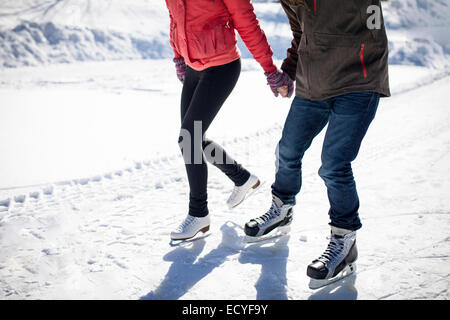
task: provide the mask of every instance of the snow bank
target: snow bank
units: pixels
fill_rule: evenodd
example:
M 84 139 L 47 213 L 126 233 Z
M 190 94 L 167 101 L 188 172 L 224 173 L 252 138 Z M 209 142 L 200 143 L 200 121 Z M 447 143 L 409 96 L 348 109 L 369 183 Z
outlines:
M 143 0 L 127 1 L 125 6 L 123 1 L 111 0 L 92 1 L 80 0 L 60 0 L 56 1 L 40 0 L 23 0 L 21 1 L 2 1 L 0 12 L 0 65 L 6 67 L 33 66 L 52 63 L 70 63 L 78 61 L 94 61 L 136 59 L 150 59 L 168 57 L 172 51 L 167 40 L 168 34 L 168 24 L 167 13 L 163 2 Z
M 78 61 L 98 61 L 132 59 L 151 59 L 167 57 L 172 51 L 165 37 L 134 36 L 130 34 L 106 30 L 56 25 L 52 22 L 36 23 L 27 21 L 22 23 L 11 30 L 0 32 L 0 61 L 4 67 L 34 66 L 42 64 L 55 63 L 70 63 Z
M 427 1 L 429 0 L 392 0 L 387 3 L 384 9 L 385 21 L 388 32 L 390 51 L 390 64 L 397 64 L 423 66 L 429 66 L 437 68 L 444 67 L 450 65 L 450 35 L 448 31 L 448 27 L 450 18 L 450 3 L 445 0 Z

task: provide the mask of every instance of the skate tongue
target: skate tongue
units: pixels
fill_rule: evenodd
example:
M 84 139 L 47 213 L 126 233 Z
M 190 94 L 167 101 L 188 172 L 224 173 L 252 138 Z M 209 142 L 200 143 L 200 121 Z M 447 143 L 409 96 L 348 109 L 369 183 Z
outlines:
M 273 196 L 273 201 L 277 206 L 282 207 L 284 204 L 281 199 L 280 199 L 274 195 Z
M 331 231 L 332 235 L 334 235 L 339 237 L 343 237 L 348 234 L 353 232 L 353 231 L 341 228 L 335 227 L 336 226 L 331 226 Z

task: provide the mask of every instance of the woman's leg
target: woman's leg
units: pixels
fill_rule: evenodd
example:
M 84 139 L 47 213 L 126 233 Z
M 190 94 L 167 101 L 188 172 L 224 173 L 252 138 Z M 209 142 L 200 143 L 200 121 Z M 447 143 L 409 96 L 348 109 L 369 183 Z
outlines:
M 181 106 L 180 110 L 181 116 L 181 122 L 182 124 L 191 103 L 193 97 L 198 86 L 200 79 L 201 72 L 196 71 L 188 66 L 187 68 L 185 78 L 183 85 L 181 97 Z
M 250 177 L 250 173 L 232 158 L 227 153 L 222 147 L 213 141 L 208 139 L 203 139 L 203 147 L 204 153 L 206 160 L 222 171 L 236 186 L 242 186 L 247 182 Z
M 179 141 L 185 162 L 190 188 L 190 195 L 189 214 L 193 216 L 200 217 L 208 215 L 207 200 L 207 167 L 204 158 L 203 148 L 207 149 L 208 143 L 203 141 L 204 134 L 209 127 L 225 101 L 233 89 L 239 77 L 241 67 L 239 59 L 223 66 L 214 67 L 198 72 L 188 68 L 185 82 L 186 90 L 183 88 L 182 107 L 182 123 Z M 235 162 L 231 165 L 237 166 Z
M 218 168 L 232 180 L 236 186 L 241 186 L 249 179 L 250 173 L 232 158 L 226 152 L 220 145 L 209 139 L 203 139 L 203 149 L 206 160 Z M 183 88 L 181 102 L 181 120 L 183 121 L 199 83 L 202 72 L 196 71 L 190 68 L 188 68 Z

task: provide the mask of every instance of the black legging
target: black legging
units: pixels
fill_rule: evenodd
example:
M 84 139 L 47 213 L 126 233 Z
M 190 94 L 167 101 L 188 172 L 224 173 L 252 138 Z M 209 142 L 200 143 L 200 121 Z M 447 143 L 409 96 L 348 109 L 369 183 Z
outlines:
M 185 162 L 190 189 L 189 215 L 200 217 L 208 215 L 207 198 L 207 183 L 208 173 L 205 158 L 223 172 L 238 186 L 242 185 L 250 178 L 250 173 L 234 160 L 218 145 L 213 141 L 205 139 L 204 135 L 225 101 L 233 89 L 239 77 L 241 69 L 241 63 L 239 59 L 227 64 L 209 68 L 202 71 L 196 71 L 188 66 L 182 92 L 181 103 L 181 129 L 179 143 Z M 198 131 L 195 135 L 194 128 Z M 198 128 L 201 123 L 201 130 Z

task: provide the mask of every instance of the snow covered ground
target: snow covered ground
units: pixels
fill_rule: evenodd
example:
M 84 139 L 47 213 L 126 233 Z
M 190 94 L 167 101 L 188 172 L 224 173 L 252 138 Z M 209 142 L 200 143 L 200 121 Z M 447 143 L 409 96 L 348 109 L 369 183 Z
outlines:
M 363 227 L 358 233 L 358 271 L 354 276 L 318 291 L 309 290 L 305 267 L 326 248 L 328 233 L 328 204 L 325 187 L 317 174 L 323 133 L 316 139 L 304 160 L 304 187 L 298 199 L 291 234 L 266 243 L 244 244 L 242 227 L 247 220 L 266 211 L 270 204 L 270 187 L 275 173 L 274 153 L 290 103 L 289 99 L 275 99 L 267 87 L 260 66 L 245 58 L 239 83 L 208 132 L 209 137 L 221 143 L 239 161 L 265 181 L 262 189 L 234 210 L 228 210 L 225 203 L 233 185 L 217 169 L 210 167 L 209 201 L 212 218 L 211 233 L 205 238 L 176 247 L 169 245 L 169 233 L 187 213 L 188 184 L 177 144 L 179 125 L 179 96 L 181 88 L 169 59 L 143 60 L 137 50 L 130 57 L 118 52 L 115 60 L 107 50 L 92 60 L 110 60 L 85 62 L 69 59 L 67 64 L 52 64 L 59 61 L 53 50 L 68 52 L 65 40 L 54 47 L 38 47 L 45 61 L 37 64 L 23 48 L 18 51 L 22 58 L 11 58 L 7 50 L 0 51 L 15 68 L 0 68 L 0 299 L 368 299 L 449 299 L 450 276 L 450 127 L 450 71 L 446 65 L 449 52 L 445 33 L 439 32 L 446 1 L 415 1 L 407 7 L 405 1 L 391 1 L 394 10 L 385 12 L 393 39 L 409 39 L 404 45 L 396 40 L 392 53 L 396 64 L 389 67 L 393 97 L 381 101 L 377 116 L 367 135 L 354 168 L 360 195 Z M 163 5 L 147 6 L 151 1 L 133 1 L 125 9 L 113 0 L 101 19 L 94 19 L 101 1 L 79 1 L 89 5 L 80 16 L 71 15 L 67 1 L 4 1 L 1 6 L 0 25 L 15 28 L 24 19 L 43 26 L 50 21 L 59 28 L 78 28 L 83 32 L 98 30 L 123 34 L 138 34 L 140 29 L 151 28 L 164 45 L 167 34 L 158 33 L 166 18 Z M 256 6 L 270 40 L 281 45 L 287 39 L 277 38 L 281 28 L 279 8 L 263 3 Z M 433 45 L 418 50 L 419 35 L 407 30 L 412 23 L 419 23 L 436 31 L 426 39 Z M 407 19 L 403 14 L 409 10 L 429 12 L 425 20 Z M 116 17 L 136 17 L 132 24 Z M 107 24 L 113 20 L 121 24 L 116 30 Z M 99 49 L 86 43 L 88 53 Z M 141 25 L 150 13 L 156 18 Z
M 354 167 L 362 203 L 361 211 L 364 227 L 358 234 L 360 256 L 357 275 L 338 285 L 314 292 L 307 288 L 306 265 L 325 248 L 327 232 L 327 203 L 325 187 L 316 173 L 319 166 L 322 135 L 317 138 L 304 160 L 304 189 L 300 196 L 290 236 L 265 244 L 244 245 L 242 227 L 246 220 L 265 211 L 270 203 L 270 187 L 274 174 L 274 151 L 290 101 L 273 98 L 254 62 L 247 60 L 239 84 L 208 133 L 210 137 L 220 142 L 240 161 L 266 181 L 261 191 L 232 211 L 226 210 L 225 201 L 233 185 L 213 167 L 210 171 L 210 208 L 212 216 L 212 232 L 209 237 L 178 247 L 170 247 L 168 234 L 186 213 L 188 188 L 182 161 L 177 150 L 179 87 L 170 67 L 172 62 L 139 61 L 15 69 L 2 71 L 2 79 L 9 79 L 0 89 L 2 99 L 0 141 L 2 152 L 0 204 L 0 279 L 1 297 L 9 299 L 62 298 L 126 298 L 174 299 L 235 298 L 306 299 L 310 298 L 409 299 L 417 298 L 448 299 L 449 278 L 450 144 L 448 97 L 450 78 L 446 72 L 418 67 L 399 66 L 391 68 L 394 97 L 382 100 L 376 120 L 370 130 Z M 244 116 L 239 119 L 233 117 L 237 112 Z M 39 184 L 31 187 L 17 187 L 28 184 Z M 158 76 L 152 76 L 150 70 L 156 70 Z

